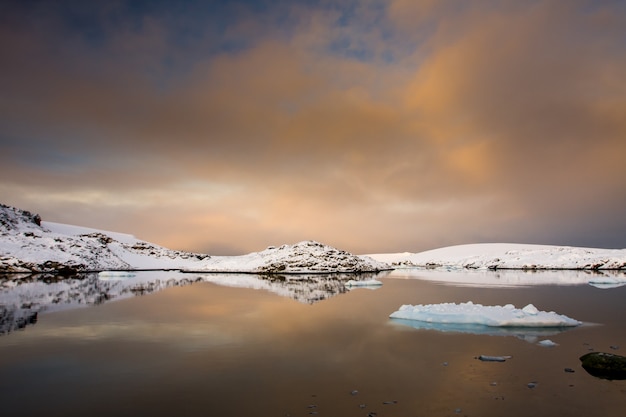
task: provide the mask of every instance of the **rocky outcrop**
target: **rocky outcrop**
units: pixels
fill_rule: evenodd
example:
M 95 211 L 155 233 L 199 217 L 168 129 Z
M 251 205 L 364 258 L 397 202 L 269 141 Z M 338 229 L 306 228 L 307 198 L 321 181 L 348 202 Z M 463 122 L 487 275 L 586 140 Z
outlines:
M 614 380 L 621 380 L 626 379 L 626 357 L 609 353 L 599 352 L 592 352 L 579 357 L 582 363 L 582 367 L 590 374 L 599 378 Z
M 271 261 L 266 264 L 259 267 L 257 272 L 264 273 L 284 273 L 289 272 L 293 273 L 302 272 L 354 272 L 359 271 L 363 272 L 376 270 L 372 263 L 368 263 L 357 256 L 351 254 L 314 241 L 306 241 L 291 245 L 284 245 L 278 248 L 268 249 L 261 256 L 270 257 Z
M 315 241 L 305 241 L 290 245 L 283 245 L 277 248 L 271 247 L 263 251 L 242 256 L 240 265 L 247 265 L 249 272 L 265 274 L 316 274 L 377 272 L 391 269 L 389 265 L 374 260 L 366 256 L 358 256 Z
M 28 211 L 22 210 L 2 204 L 0 204 L 0 233 L 5 234 L 11 231 L 16 231 L 23 225 L 31 225 L 39 227 L 41 226 L 41 218 L 38 214 L 34 214 Z

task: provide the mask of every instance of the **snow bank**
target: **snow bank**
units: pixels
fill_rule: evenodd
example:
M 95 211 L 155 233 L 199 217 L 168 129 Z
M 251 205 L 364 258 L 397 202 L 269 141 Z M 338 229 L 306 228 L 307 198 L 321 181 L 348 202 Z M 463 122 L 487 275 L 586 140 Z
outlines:
M 552 312 L 539 311 L 534 305 L 530 304 L 521 309 L 516 308 L 510 304 L 503 306 L 485 306 L 471 302 L 458 304 L 454 303 L 448 303 L 424 305 L 404 305 L 390 315 L 390 318 L 421 321 L 428 323 L 455 324 L 465 324 L 492 327 L 566 327 L 577 326 L 583 323 L 568 317 Z
M 528 270 L 549 269 L 601 270 L 618 269 L 626 270 L 626 249 L 603 249 L 562 246 L 519 244 L 501 243 L 487 243 L 452 246 L 418 253 L 372 254 L 367 256 L 379 261 L 387 263 L 398 268 L 415 267 L 445 269 L 524 269 Z

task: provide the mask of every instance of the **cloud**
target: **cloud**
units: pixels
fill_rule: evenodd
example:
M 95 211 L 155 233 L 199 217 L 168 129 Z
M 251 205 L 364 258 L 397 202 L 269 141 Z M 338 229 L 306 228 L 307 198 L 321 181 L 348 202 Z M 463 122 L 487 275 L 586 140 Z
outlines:
M 246 6 L 209 11 L 196 5 L 196 16 L 178 11 L 170 16 L 158 8 L 130 13 L 121 5 L 94 13 L 95 29 L 88 33 L 68 24 L 61 13 L 33 13 L 33 20 L 15 19 L 1 27 L 0 50 L 8 59 L 0 83 L 6 93 L 0 102 L 3 147 L 0 195 L 4 201 L 59 219 L 127 231 L 168 246 L 205 251 L 220 248 L 243 252 L 311 237 L 353 251 L 419 250 L 446 244 L 500 240 L 569 244 L 623 245 L 626 169 L 619 158 L 626 153 L 626 91 L 621 74 L 626 72 L 623 36 L 626 12 L 612 2 L 475 2 L 461 6 L 456 2 L 393 2 L 285 4 L 253 13 Z

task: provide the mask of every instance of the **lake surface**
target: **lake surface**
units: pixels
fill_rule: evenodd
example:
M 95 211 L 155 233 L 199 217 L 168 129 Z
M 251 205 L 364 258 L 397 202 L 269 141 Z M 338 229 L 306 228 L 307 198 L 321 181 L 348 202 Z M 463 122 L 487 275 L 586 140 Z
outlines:
M 299 283 L 283 277 L 269 281 L 256 276 L 192 275 L 185 278 L 187 285 L 164 287 L 169 273 L 157 273 L 150 292 L 135 288 L 125 299 L 105 302 L 109 295 L 95 296 L 100 305 L 38 314 L 35 323 L 0 336 L 0 409 L 3 416 L 322 416 L 623 416 L 626 411 L 626 380 L 610 381 L 590 376 L 580 365 L 579 357 L 592 350 L 626 355 L 626 287 L 599 289 L 590 285 L 490 286 L 460 286 L 419 279 L 419 273 L 395 273 L 376 277 L 384 283 L 379 289 L 346 289 L 338 279 L 310 278 Z M 539 310 L 554 311 L 586 323 L 580 327 L 541 334 L 487 335 L 414 328 L 387 318 L 402 305 L 471 301 L 487 305 L 515 304 L 518 308 L 532 302 Z M 483 362 L 475 358 L 480 355 L 511 355 L 507 362 Z M 559 345 L 545 348 L 536 342 L 550 339 Z M 89 277 L 81 286 L 98 285 L 97 277 Z M 151 282 L 149 273 L 142 273 L 143 283 Z

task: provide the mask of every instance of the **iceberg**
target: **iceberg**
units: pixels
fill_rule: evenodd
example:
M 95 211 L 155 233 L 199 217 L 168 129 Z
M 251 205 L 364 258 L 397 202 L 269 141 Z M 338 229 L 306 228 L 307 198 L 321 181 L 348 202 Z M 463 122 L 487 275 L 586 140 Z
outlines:
M 470 301 L 465 303 L 447 303 L 423 305 L 402 305 L 399 310 L 392 313 L 389 317 L 393 319 L 412 320 L 430 324 L 434 323 L 448 325 L 462 325 L 496 327 L 548 328 L 561 327 L 574 327 L 583 323 L 568 317 L 552 312 L 539 311 L 534 305 L 529 304 L 520 310 L 511 304 L 503 306 L 484 306 Z
M 602 289 L 606 289 L 617 288 L 626 285 L 626 276 L 622 277 L 612 277 L 602 276 L 604 277 L 599 277 L 589 280 L 589 285 Z

